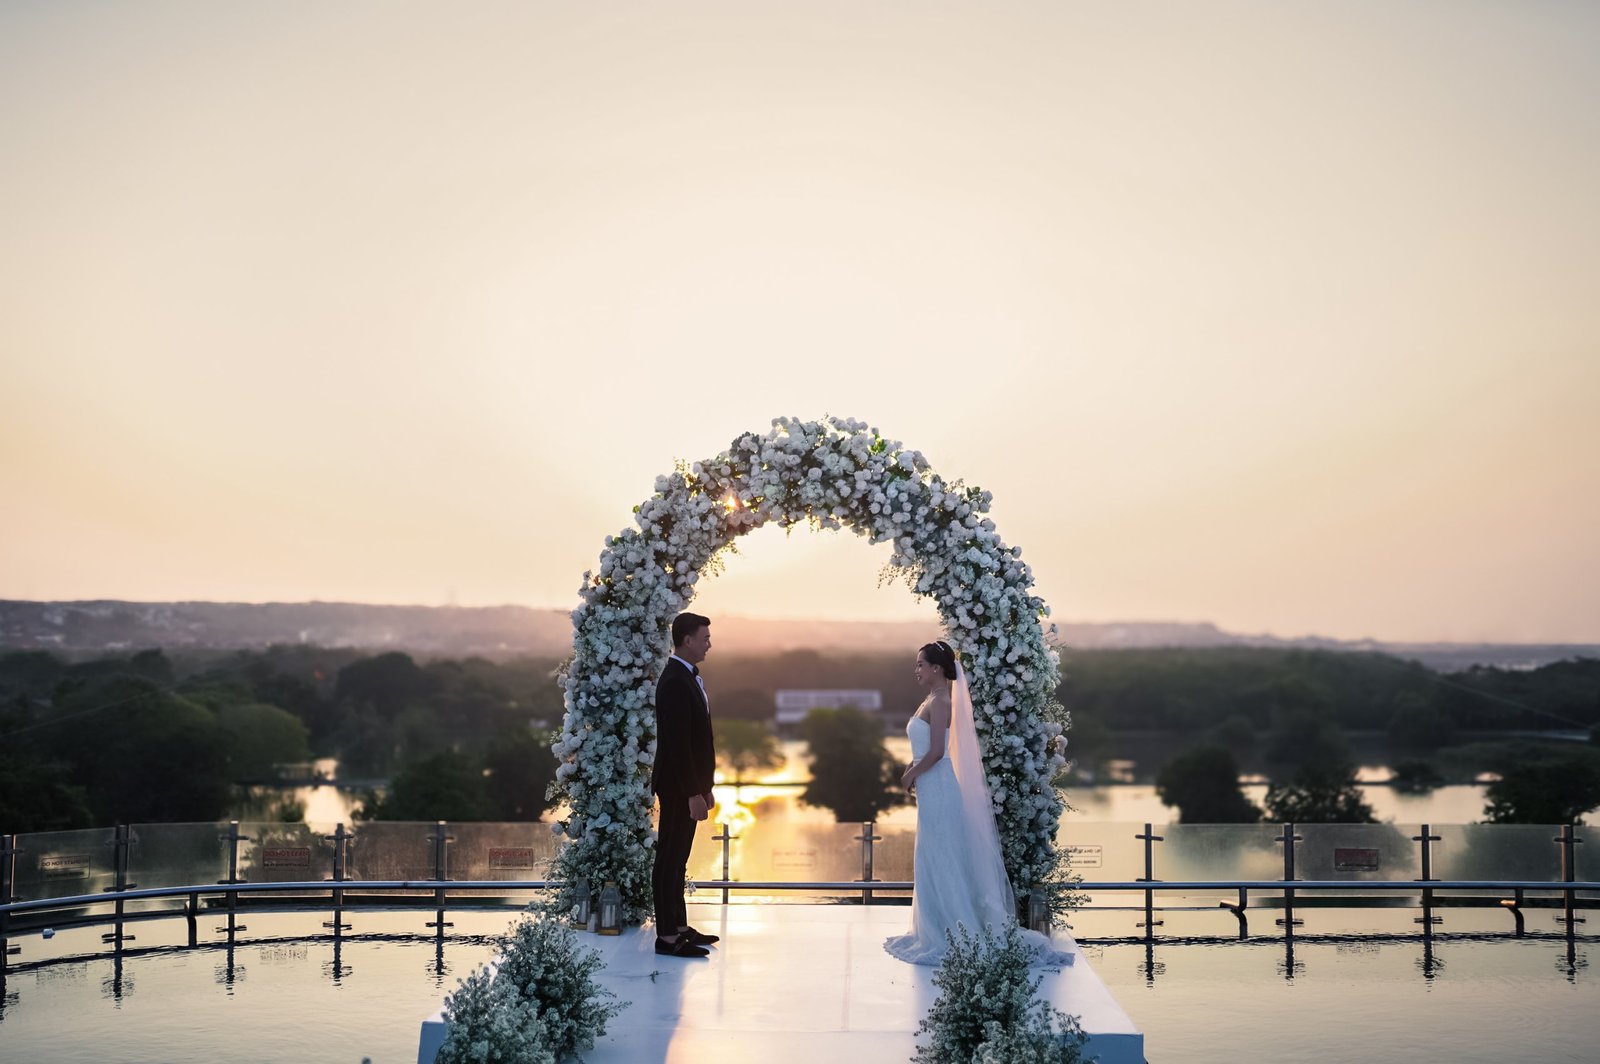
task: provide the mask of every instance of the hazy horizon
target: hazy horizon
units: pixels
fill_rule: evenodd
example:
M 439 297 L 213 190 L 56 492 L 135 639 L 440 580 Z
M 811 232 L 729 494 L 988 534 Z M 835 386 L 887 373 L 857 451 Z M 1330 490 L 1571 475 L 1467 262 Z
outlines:
M 924 453 L 940 474 L 991 489 L 1000 535 L 1022 548 L 1056 620 L 1150 617 L 1244 632 L 1410 641 L 1600 643 L 1600 178 L 1600 6 L 1361 0 L 1328 8 L 1223 0 L 1213 4 L 904 3 L 479 4 L 459 11 L 409 3 L 293 8 L 174 1 L 123 7 L 68 1 L 0 6 L 0 597 L 31 600 L 286 601 L 574 606 L 581 575 L 673 461 L 706 459 L 776 416 L 857 416 Z M 931 621 L 903 587 L 876 584 L 888 551 L 839 536 L 760 529 L 696 599 L 705 613 Z
M 1450 646 L 1597 646 L 1591 641 L 1525 641 L 1377 640 L 1371 637 L 1337 637 L 1318 632 L 1239 631 L 1209 621 L 1149 617 L 1145 618 L 1051 618 L 1061 630 L 1063 648 L 1086 649 L 1084 645 L 1070 643 L 1072 629 L 1137 629 L 1132 642 L 1102 636 L 1087 645 L 1087 649 L 1120 647 L 1205 646 L 1211 643 L 1167 643 L 1155 638 L 1152 629 L 1209 629 L 1228 639 L 1273 641 L 1290 644 L 1300 641 L 1378 642 L 1385 645 Z M 284 601 L 113 599 L 101 598 L 62 600 L 24 600 L 0 598 L 0 604 L 24 602 L 52 606 L 76 606 L 106 604 L 141 606 L 210 607 L 326 607 L 410 610 L 524 610 L 566 618 L 571 607 L 537 606 L 515 603 L 489 603 L 472 605 L 407 602 L 386 603 L 320 599 Z M 772 649 L 774 645 L 754 640 L 748 625 L 796 628 L 818 625 L 908 626 L 926 630 L 930 638 L 942 627 L 931 611 L 923 617 L 874 617 L 726 612 L 711 610 L 711 617 L 726 630 L 738 631 L 730 649 L 735 653 Z M 1246 644 L 1223 642 L 1217 646 Z M 697 601 L 695 609 L 707 608 Z

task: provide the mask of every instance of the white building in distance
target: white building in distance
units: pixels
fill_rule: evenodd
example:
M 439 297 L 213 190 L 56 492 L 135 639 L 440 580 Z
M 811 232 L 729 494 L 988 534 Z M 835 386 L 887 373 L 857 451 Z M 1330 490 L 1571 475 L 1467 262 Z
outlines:
M 850 708 L 874 714 L 882 710 L 882 696 L 880 690 L 852 689 L 815 689 L 811 690 L 778 690 L 775 697 L 776 707 L 776 725 L 780 729 L 797 727 L 813 708 Z

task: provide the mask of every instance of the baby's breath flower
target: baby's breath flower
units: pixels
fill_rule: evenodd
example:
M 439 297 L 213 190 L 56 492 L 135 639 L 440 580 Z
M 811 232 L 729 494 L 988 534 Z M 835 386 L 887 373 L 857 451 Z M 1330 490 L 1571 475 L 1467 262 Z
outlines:
M 1078 1064 L 1085 1038 L 1076 1018 L 1057 1011 L 1036 995 L 1042 978 L 1029 974 L 1035 949 L 1024 942 L 1014 921 L 998 937 L 987 928 L 975 936 L 960 925 L 948 934 L 950 946 L 932 980 L 941 993 L 918 1028 L 918 1036 L 928 1035 L 927 1043 L 919 1046 L 913 1064 L 944 1064 L 956 1061 L 978 1064 Z
M 438 1064 L 551 1064 L 593 1047 L 596 1037 L 605 1033 L 606 1023 L 627 1007 L 592 979 L 603 965 L 595 951 L 580 947 L 575 932 L 553 918 L 525 918 L 502 939 L 494 964 L 478 968 L 461 981 L 444 1002 L 444 1018 L 450 1030 L 435 1059 Z

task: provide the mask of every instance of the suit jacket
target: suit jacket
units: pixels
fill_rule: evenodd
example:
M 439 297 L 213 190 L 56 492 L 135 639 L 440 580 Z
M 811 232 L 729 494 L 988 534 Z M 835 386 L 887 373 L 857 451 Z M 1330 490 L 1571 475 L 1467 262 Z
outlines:
M 657 684 L 655 703 L 657 746 L 651 781 L 652 792 L 666 797 L 686 800 L 691 796 L 711 792 L 714 780 L 715 756 L 711 723 L 705 696 L 694 674 L 678 660 L 670 658 Z

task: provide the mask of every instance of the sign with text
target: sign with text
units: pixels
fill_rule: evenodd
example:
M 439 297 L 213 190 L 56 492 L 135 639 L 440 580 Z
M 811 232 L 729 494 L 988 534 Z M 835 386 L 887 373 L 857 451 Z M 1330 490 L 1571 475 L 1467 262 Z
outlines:
M 1350 871 L 1373 872 L 1378 871 L 1380 866 L 1379 850 L 1375 848 L 1352 848 L 1340 847 L 1334 849 L 1334 871 Z
M 491 847 L 488 852 L 488 862 L 490 870 L 531 870 L 536 867 L 534 847 Z
M 310 847 L 267 847 L 262 849 L 262 862 L 264 868 L 285 868 L 308 869 L 310 865 Z
M 45 879 L 88 879 L 91 867 L 91 857 L 86 854 L 51 854 L 42 856 L 40 860 L 40 871 Z
M 787 849 L 779 848 L 772 851 L 772 867 L 776 870 L 807 870 L 815 868 L 818 862 L 818 851 L 814 849 L 792 848 Z
M 1099 845 L 1075 845 L 1066 847 L 1067 858 L 1070 865 L 1081 868 L 1099 868 L 1103 866 L 1103 847 Z

